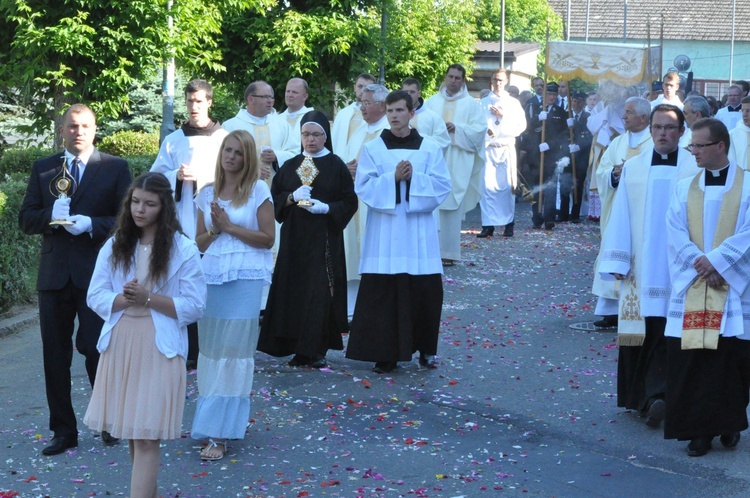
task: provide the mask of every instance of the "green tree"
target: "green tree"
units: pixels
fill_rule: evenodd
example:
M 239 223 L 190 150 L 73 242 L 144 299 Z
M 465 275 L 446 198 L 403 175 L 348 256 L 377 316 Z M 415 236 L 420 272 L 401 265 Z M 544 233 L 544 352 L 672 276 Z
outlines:
M 50 118 L 55 118 L 56 146 L 60 145 L 58 126 L 62 110 L 71 102 L 84 102 L 90 105 L 101 119 L 113 118 L 129 110 L 128 91 L 137 79 L 144 79 L 170 57 L 174 57 L 186 73 L 223 70 L 219 45 L 223 12 L 264 7 L 270 0 L 177 0 L 168 12 L 167 1 L 141 0 L 0 0 L 0 87 L 20 89 L 34 114 L 34 124 L 28 132 L 48 130 Z M 167 23 L 168 13 L 174 20 L 173 28 Z

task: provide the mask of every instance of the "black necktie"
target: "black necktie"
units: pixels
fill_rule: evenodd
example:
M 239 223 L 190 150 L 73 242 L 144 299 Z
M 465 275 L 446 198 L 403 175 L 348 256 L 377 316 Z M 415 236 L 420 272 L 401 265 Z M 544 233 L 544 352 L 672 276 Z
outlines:
M 75 157 L 71 163 L 70 172 L 71 176 L 75 179 L 77 183 L 79 182 L 80 170 L 79 168 L 80 160 L 78 157 Z

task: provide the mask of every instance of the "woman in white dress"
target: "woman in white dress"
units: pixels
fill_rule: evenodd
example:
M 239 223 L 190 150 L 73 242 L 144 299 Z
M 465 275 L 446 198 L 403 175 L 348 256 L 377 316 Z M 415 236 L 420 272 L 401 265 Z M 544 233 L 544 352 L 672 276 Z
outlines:
M 97 379 L 84 421 L 92 430 L 110 432 L 114 437 L 128 439 L 132 465 L 131 498 L 157 498 L 157 480 L 160 463 L 160 440 L 180 438 L 186 387 L 187 325 L 198 320 L 203 312 L 206 296 L 206 285 L 196 244 L 182 234 L 169 181 L 161 173 L 144 173 L 133 182 L 121 208 L 114 236 L 105 243 L 98 256 L 87 297 L 87 305 L 105 320 L 97 346 L 101 354 L 97 370 Z
M 253 137 L 245 130 L 235 130 L 224 138 L 217 161 L 215 181 L 202 189 L 195 200 L 198 209 L 196 241 L 204 255 L 202 262 L 208 286 L 206 313 L 199 323 L 198 402 L 191 433 L 193 439 L 208 440 L 200 455 L 203 460 L 219 460 L 225 455 L 227 439 L 243 439 L 249 418 L 255 354 L 259 331 L 259 317 L 263 287 L 270 282 L 273 266 L 272 249 L 275 237 L 275 222 L 270 190 L 266 183 L 258 180 L 260 174 Z

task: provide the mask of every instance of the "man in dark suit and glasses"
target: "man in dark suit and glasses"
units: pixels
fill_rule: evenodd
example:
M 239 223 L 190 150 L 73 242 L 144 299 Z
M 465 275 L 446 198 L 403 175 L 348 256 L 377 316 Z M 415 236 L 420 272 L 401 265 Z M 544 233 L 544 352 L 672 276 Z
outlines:
M 43 455 L 56 455 L 78 444 L 77 423 L 71 400 L 71 365 L 73 354 L 73 336 L 76 316 L 79 324 L 75 339 L 75 348 L 86 357 L 85 364 L 91 386 L 94 382 L 99 356 L 96 346 L 103 322 L 86 304 L 86 294 L 99 250 L 109 234 L 131 179 L 127 162 L 123 159 L 99 152 L 93 145 L 96 132 L 96 119 L 92 110 L 85 105 L 75 104 L 66 111 L 61 128 L 66 151 L 34 162 L 19 217 L 20 228 L 27 234 L 43 234 L 37 284 L 46 391 L 50 413 L 50 429 L 54 434 L 51 444 L 43 449 Z M 64 163 L 67 168 L 73 185 L 66 195 L 59 195 L 60 176 Z M 104 432 L 101 437 L 107 445 L 118 441 Z M 73 223 L 50 225 L 54 220 Z

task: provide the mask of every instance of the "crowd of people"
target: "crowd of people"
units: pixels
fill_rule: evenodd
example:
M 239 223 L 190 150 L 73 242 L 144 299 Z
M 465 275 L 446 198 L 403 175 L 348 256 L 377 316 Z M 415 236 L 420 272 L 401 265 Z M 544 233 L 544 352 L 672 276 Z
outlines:
M 77 424 L 69 396 L 75 317 L 79 322 L 75 346 L 84 356 L 93 393 L 83 421 L 109 445 L 128 439 L 132 461 L 132 496 L 156 497 L 160 439 L 179 438 L 184 410 L 185 364 L 196 363 L 199 396 L 190 436 L 203 442 L 202 460 L 222 459 L 229 440 L 243 439 L 249 417 L 256 350 L 289 359 L 290 367 L 324 368 L 328 350 L 343 350 L 342 334 L 350 332 L 346 358 L 374 363 L 374 373 L 391 373 L 417 353 L 421 368 L 434 368 L 443 295 L 441 273 L 461 258 L 461 221 L 479 203 L 483 228 L 476 237 L 514 236 L 517 193 L 525 189 L 533 205 L 532 227 L 552 230 L 558 222 L 580 223 L 586 194 L 590 219 L 600 221 L 602 238 L 593 285 L 601 327 L 619 327 L 618 406 L 637 410 L 653 428 L 665 421 L 665 437 L 690 440 L 689 455 L 705 455 L 716 435 L 726 447 L 734 447 L 747 424 L 750 360 L 743 312 L 748 275 L 750 181 L 744 173 L 749 168 L 750 102 L 744 82 L 729 87 L 725 106 L 715 111 L 710 100 L 691 92 L 681 99 L 677 74 L 666 74 L 657 99 L 605 81 L 595 93 L 571 91 L 568 83 L 532 79 L 533 93 L 509 86 L 509 71 L 493 71 L 487 92 L 478 100 L 468 93 L 465 68 L 451 64 L 437 93 L 424 101 L 419 80 L 408 78 L 393 92 L 365 72 L 354 80 L 355 102 L 340 110 L 331 124 L 325 113 L 307 107 L 308 86 L 301 77 L 288 80 L 285 95 L 286 111 L 276 114 L 273 88 L 264 81 L 251 82 L 244 94 L 245 107 L 223 125 L 210 117 L 213 89 L 206 80 L 193 80 L 184 88 L 189 119 L 163 141 L 151 171 L 131 181 L 126 161 L 99 152 L 94 145 L 96 118 L 89 107 L 76 103 L 63 118 L 64 153 L 35 162 L 18 222 L 26 233 L 43 235 L 38 287 L 46 385 L 53 439 L 42 453 L 53 456 L 78 445 Z

